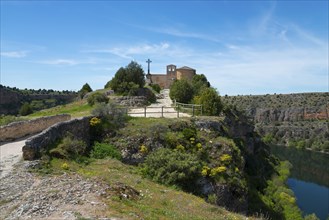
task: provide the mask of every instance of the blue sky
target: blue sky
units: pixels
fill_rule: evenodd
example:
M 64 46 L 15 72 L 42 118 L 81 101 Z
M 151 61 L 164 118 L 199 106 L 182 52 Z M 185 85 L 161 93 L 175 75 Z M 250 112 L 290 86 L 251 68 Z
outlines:
M 147 72 L 147 59 L 151 58 L 151 73 L 165 73 L 166 64 L 175 64 L 179 67 L 189 66 L 204 74 L 221 95 L 315 92 L 328 92 L 329 77 L 328 72 L 328 1 L 169 1 L 21 1 L 1 0 L 1 84 L 23 88 L 41 88 L 61 90 L 79 90 L 86 81 L 94 89 L 100 89 L 111 79 L 119 68 L 134 60 L 143 66 L 145 72 Z

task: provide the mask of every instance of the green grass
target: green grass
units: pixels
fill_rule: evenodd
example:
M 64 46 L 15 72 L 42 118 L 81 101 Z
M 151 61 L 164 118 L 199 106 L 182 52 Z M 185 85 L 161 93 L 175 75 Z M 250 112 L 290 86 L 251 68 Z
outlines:
M 124 164 L 117 160 L 113 159 L 95 160 L 86 166 L 82 166 L 74 162 L 70 162 L 58 159 L 51 162 L 54 171 L 61 172 L 61 167 L 64 162 L 68 163 L 70 172 L 76 172 L 85 177 L 90 179 L 103 181 L 112 186 L 119 182 L 135 189 L 141 193 L 139 199 L 121 199 L 109 192 L 109 197 L 104 199 L 108 207 L 106 214 L 108 216 L 126 219 L 213 219 L 244 219 L 247 217 L 234 213 L 230 212 L 222 208 L 206 203 L 202 198 L 168 187 L 155 183 L 147 179 L 142 178 L 138 173 L 138 168 Z
M 85 100 L 79 100 L 81 101 L 76 101 L 69 104 L 57 106 L 55 107 L 39 111 L 29 115 L 28 114 L 28 118 L 34 118 L 39 117 L 50 116 L 60 114 L 69 114 L 74 118 L 86 116 L 90 115 L 90 111 L 91 111 L 93 107 L 89 105 L 88 104 Z

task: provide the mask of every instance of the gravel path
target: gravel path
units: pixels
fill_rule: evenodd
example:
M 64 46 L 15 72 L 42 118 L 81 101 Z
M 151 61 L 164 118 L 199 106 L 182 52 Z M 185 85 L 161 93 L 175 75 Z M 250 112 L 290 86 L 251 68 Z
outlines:
M 37 165 L 38 161 L 21 161 L 14 165 L 14 169 L 7 175 L 1 179 L 0 186 L 0 219 L 76 219 L 79 217 L 94 219 L 115 219 L 102 216 L 106 214 L 107 205 L 103 203 L 101 197 L 106 194 L 108 187 L 103 183 L 93 181 L 83 178 L 76 174 L 50 175 L 43 176 L 28 172 L 30 168 Z
M 0 146 L 0 179 L 9 174 L 12 169 L 13 165 L 22 159 L 22 148 L 25 144 L 26 139 L 14 142 L 5 144 Z
M 161 90 L 161 96 L 164 98 L 158 99 L 157 98 L 157 102 L 152 104 L 151 105 L 147 107 L 146 116 L 147 117 L 162 117 L 161 110 L 162 112 L 162 107 L 167 107 L 163 109 L 164 112 L 163 117 L 168 118 L 177 118 L 178 115 L 176 110 L 170 106 L 172 106 L 172 101 L 169 96 L 169 89 L 163 89 L 165 90 Z M 144 108 L 139 108 L 137 109 L 133 109 L 128 113 L 135 117 L 144 117 Z M 188 114 L 179 112 L 179 117 L 192 117 Z M 138 113 L 140 114 L 135 114 Z

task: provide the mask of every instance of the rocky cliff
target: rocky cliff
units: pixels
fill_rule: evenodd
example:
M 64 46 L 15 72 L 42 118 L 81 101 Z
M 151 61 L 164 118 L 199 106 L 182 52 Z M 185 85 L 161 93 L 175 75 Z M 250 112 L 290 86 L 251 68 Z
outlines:
M 325 151 L 329 151 L 329 127 L 328 123 L 329 113 L 329 93 L 302 93 L 298 94 L 287 94 L 255 96 L 226 96 L 221 99 L 228 105 L 234 106 L 238 109 L 242 111 L 256 124 L 255 128 L 269 143 L 290 146 L 295 146 L 303 148 L 311 148 L 315 150 Z
M 44 90 L 39 93 L 35 93 L 39 91 L 30 90 L 34 92 L 30 92 L 29 90 L 21 90 L 14 88 L 7 87 L 0 85 L 0 115 L 2 114 L 6 115 L 7 114 L 16 115 L 19 111 L 21 106 L 26 102 L 30 104 L 32 108 L 36 110 L 40 110 L 44 107 L 52 107 L 56 105 L 69 103 L 74 100 L 78 96 L 72 92 L 63 93 L 57 92 L 50 90 L 51 91 Z M 43 92 L 44 94 L 40 94 Z

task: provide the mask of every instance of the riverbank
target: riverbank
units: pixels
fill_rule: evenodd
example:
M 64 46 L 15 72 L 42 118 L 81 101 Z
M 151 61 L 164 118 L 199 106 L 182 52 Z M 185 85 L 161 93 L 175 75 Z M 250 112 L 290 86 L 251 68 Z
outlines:
M 283 147 L 285 146 L 271 146 L 271 152 L 281 160 L 289 161 L 292 165 L 287 183 L 294 192 L 297 199 L 297 203 L 304 215 L 314 213 L 322 220 L 326 220 L 329 215 L 329 177 L 329 155 L 312 151 Z

